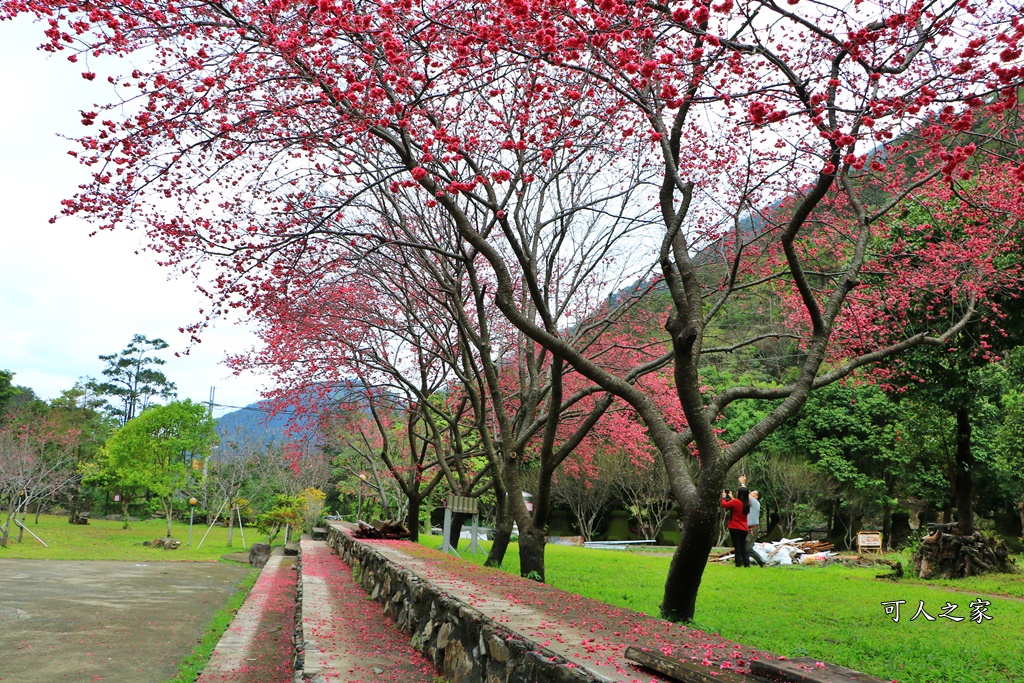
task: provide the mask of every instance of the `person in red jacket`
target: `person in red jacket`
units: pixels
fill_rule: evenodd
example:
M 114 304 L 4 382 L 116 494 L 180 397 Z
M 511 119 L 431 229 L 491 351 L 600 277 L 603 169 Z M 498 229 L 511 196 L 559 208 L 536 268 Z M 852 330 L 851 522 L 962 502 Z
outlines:
M 749 492 L 746 487 L 740 487 L 737 492 L 737 497 L 733 498 L 731 492 L 723 490 L 721 500 L 721 505 L 732 513 L 727 525 L 734 548 L 735 566 L 740 567 L 750 567 L 749 558 L 746 547 L 746 537 L 749 530 L 747 515 L 750 511 Z

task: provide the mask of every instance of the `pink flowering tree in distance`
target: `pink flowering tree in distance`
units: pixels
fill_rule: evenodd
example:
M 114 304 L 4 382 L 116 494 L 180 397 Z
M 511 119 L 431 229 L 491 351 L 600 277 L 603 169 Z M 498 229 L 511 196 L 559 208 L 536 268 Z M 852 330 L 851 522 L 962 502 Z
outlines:
M 681 539 L 667 578 L 662 611 L 670 619 L 692 619 L 726 472 L 803 405 L 811 391 L 917 345 L 945 346 L 951 337 L 996 303 L 990 294 L 1018 277 L 997 256 L 1016 236 L 1017 222 L 1002 215 L 925 240 L 892 240 L 889 229 L 921 195 L 943 185 L 967 201 L 994 176 L 1019 186 L 1024 177 L 1015 125 L 1024 27 L 1010 2 L 896 0 L 892 3 L 742 0 L 629 3 L 618 0 L 291 3 L 17 0 L 3 4 L 5 17 L 30 12 L 45 21 L 46 48 L 77 60 L 89 80 L 110 63 L 104 56 L 138 54 L 149 66 L 109 76 L 112 105 L 81 113 L 89 131 L 76 153 L 95 179 L 65 203 L 66 214 L 87 214 L 102 228 L 126 225 L 143 229 L 168 265 L 199 274 L 214 269 L 210 316 L 300 287 L 340 260 L 400 247 L 464 258 L 461 245 L 488 270 L 482 296 L 548 359 L 540 367 L 552 387 L 546 399 L 559 413 L 570 374 L 588 395 L 627 407 L 661 455 L 681 517 Z M 594 321 L 616 316 L 615 300 L 600 305 L 592 293 L 625 291 L 638 283 L 665 292 L 665 353 L 634 354 L 629 362 L 604 362 L 598 338 L 619 328 Z M 800 367 L 788 385 L 713 388 L 701 378 L 710 359 L 786 336 L 801 347 Z M 709 331 L 729 307 L 767 298 L 786 301 L 791 313 L 781 328 L 719 341 Z M 766 417 L 729 440 L 722 439 L 721 414 L 736 401 L 769 401 Z M 366 211 L 368 192 L 391 193 L 395 211 L 387 222 Z M 588 271 L 592 285 L 553 296 L 569 266 Z M 586 164 L 599 166 L 583 193 L 562 194 Z M 540 430 L 542 447 L 556 453 L 557 424 Z M 432 220 L 409 222 L 403 202 L 416 203 Z M 946 303 L 940 316 L 925 304 L 939 291 Z M 523 563 L 543 571 L 543 557 Z M 843 343 L 852 328 L 859 343 Z

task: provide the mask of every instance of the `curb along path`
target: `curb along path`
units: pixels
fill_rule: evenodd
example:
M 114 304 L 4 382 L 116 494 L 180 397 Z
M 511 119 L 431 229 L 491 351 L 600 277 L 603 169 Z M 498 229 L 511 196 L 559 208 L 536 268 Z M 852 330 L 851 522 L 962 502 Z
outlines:
M 433 665 L 411 646 L 408 635 L 399 631 L 392 620 L 384 615 L 383 607 L 371 599 L 353 578 L 350 567 L 329 549 L 325 542 L 304 539 L 300 542 L 302 585 L 301 589 L 302 675 L 304 680 L 361 683 L 388 681 L 407 683 L 432 683 L 436 676 Z
M 296 584 L 297 580 L 293 557 L 272 554 L 242 606 L 221 638 L 197 683 L 289 683 L 292 679 L 293 637 Z

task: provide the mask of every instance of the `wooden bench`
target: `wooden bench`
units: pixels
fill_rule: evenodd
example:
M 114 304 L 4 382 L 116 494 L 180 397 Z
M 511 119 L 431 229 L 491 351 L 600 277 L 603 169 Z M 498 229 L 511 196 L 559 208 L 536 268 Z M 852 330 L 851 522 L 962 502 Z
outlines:
M 863 530 L 857 533 L 857 547 L 858 553 L 863 553 L 867 551 L 882 553 L 882 543 L 883 537 L 881 531 L 869 530 Z

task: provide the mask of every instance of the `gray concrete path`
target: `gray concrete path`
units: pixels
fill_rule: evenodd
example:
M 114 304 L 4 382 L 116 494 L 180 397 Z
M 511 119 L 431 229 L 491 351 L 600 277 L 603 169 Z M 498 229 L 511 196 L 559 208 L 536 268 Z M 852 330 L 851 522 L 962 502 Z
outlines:
M 276 554 L 270 557 L 248 595 L 214 650 L 197 683 L 287 683 L 292 680 L 293 641 L 296 589 L 295 558 Z
M 53 683 L 58 682 L 161 683 L 175 674 L 181 659 L 191 653 L 214 612 L 222 607 L 248 572 L 249 568 L 217 563 L 70 561 L 0 559 L 0 681 L 7 683 Z
M 302 589 L 302 630 L 305 649 L 303 672 L 317 682 L 364 683 L 390 681 L 398 683 L 431 683 L 437 679 L 432 664 L 411 646 L 409 636 L 396 628 L 392 620 L 384 615 L 382 606 L 371 600 L 352 577 L 350 567 L 328 548 L 325 542 L 302 539 L 301 543 Z

